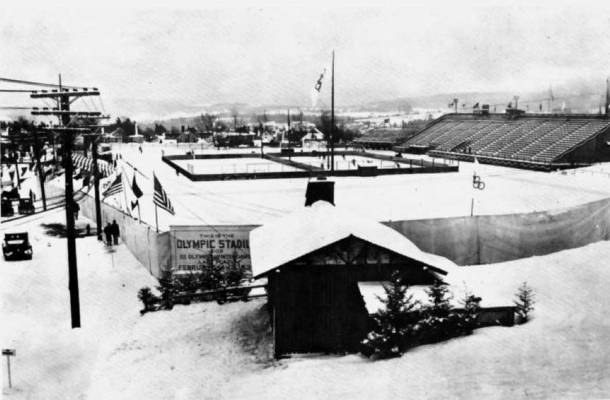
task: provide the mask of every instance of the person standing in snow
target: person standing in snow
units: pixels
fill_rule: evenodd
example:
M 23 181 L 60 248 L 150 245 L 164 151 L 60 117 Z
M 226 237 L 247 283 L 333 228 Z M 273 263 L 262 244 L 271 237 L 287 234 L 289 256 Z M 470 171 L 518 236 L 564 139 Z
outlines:
M 113 222 L 111 226 L 111 233 L 114 244 L 114 245 L 118 245 L 118 239 L 120 234 L 120 230 L 118 225 L 116 222 L 116 220 L 113 220 Z
M 112 227 L 110 223 L 108 221 L 107 223 L 103 230 L 104 234 L 105 234 L 106 242 L 107 245 L 110 246 L 112 245 Z

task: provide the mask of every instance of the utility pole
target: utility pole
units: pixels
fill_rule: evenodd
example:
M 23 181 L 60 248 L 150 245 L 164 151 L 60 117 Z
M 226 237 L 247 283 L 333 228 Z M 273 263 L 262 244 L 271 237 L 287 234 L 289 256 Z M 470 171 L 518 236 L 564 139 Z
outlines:
M 610 111 L 608 109 L 610 106 L 610 78 L 606 78 L 606 109 L 604 110 L 604 114 L 606 117 L 607 119 L 610 115 Z
M 605 110 L 604 114 L 607 119 L 610 115 L 610 110 L 609 112 L 610 104 L 610 78 L 607 78 L 606 83 L 606 93 Z
M 100 203 L 99 180 L 99 173 L 98 160 L 97 143 L 98 145 L 97 136 L 92 135 L 91 138 L 92 150 L 91 150 L 93 161 L 93 171 L 94 193 L 95 197 L 96 219 L 96 228 L 97 238 L 100 242 L 102 240 L 102 234 L 101 207 Z
M 18 190 L 21 190 L 20 180 L 19 165 L 19 151 L 17 151 L 14 153 L 15 157 L 14 160 L 15 170 L 17 182 L 17 186 Z
M 291 127 L 290 114 L 290 110 L 288 107 L 287 114 L 287 128 L 289 131 Z
M 87 133 L 90 129 L 70 127 L 71 117 L 101 117 L 101 112 L 79 112 L 70 110 L 71 103 L 82 96 L 99 96 L 99 91 L 94 87 L 91 91 L 87 88 L 78 89 L 74 88 L 72 90 L 62 87 L 61 74 L 59 80 L 58 90 L 33 92 L 30 97 L 35 98 L 51 98 L 57 101 L 58 107 L 50 110 L 46 108 L 40 110 L 36 108 L 32 111 L 32 115 L 56 115 L 59 120 L 59 128 L 50 128 L 63 135 L 63 155 L 65 186 L 65 198 L 67 243 L 69 278 L 69 286 L 71 313 L 71 328 L 77 328 L 81 327 L 76 247 L 76 240 L 73 190 L 73 173 L 72 150 L 74 138 L 74 133 Z
M 332 54 L 332 58 L 331 91 L 331 129 L 330 134 L 331 156 L 331 174 L 334 173 L 334 130 L 335 126 L 334 117 L 334 75 L 335 53 L 333 48 Z
M 43 170 L 41 162 L 40 145 L 38 134 L 38 128 L 34 128 L 33 132 L 34 138 L 33 148 L 34 156 L 36 160 L 36 165 L 37 171 L 39 178 L 41 194 L 43 209 L 45 212 L 47 209 L 46 198 L 46 194 L 44 184 L 46 177 Z

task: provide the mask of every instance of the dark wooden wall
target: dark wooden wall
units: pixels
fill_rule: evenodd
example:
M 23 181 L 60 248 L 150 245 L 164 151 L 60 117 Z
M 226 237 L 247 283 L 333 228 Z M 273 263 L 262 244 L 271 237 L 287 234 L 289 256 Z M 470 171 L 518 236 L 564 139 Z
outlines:
M 292 353 L 323 352 L 327 353 L 358 352 L 361 341 L 370 329 L 369 315 L 358 287 L 358 281 L 387 281 L 394 270 L 399 270 L 410 284 L 430 284 L 436 278 L 420 263 L 388 251 L 356 237 L 351 237 L 320 249 L 296 260 L 268 274 L 268 299 L 273 318 L 276 356 Z

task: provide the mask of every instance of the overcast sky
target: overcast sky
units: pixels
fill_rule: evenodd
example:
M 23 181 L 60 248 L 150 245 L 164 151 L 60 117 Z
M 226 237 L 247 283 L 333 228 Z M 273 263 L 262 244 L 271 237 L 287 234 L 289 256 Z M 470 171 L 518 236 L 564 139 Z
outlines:
M 407 7 L 333 7 L 326 10 L 323 1 L 304 7 L 222 8 L 219 3 L 213 8 L 168 1 L 165 6 L 119 8 L 119 2 L 110 2 L 110 8 L 84 9 L 75 3 L 67 7 L 3 8 L 0 14 L 0 77 L 45 81 L 55 81 L 60 71 L 67 84 L 99 86 L 107 111 L 117 114 L 146 114 L 146 102 L 200 105 L 224 102 L 242 102 L 254 105 L 276 103 L 309 104 L 314 83 L 322 70 L 329 67 L 332 49 L 336 50 L 336 101 L 338 105 L 380 99 L 459 91 L 504 91 L 525 92 L 576 79 L 597 80 L 603 83 L 610 70 L 610 8 L 601 2 L 568 4 L 555 2 L 519 2 L 466 4 L 462 2 L 420 4 Z M 327 97 L 330 80 L 325 80 L 322 96 Z

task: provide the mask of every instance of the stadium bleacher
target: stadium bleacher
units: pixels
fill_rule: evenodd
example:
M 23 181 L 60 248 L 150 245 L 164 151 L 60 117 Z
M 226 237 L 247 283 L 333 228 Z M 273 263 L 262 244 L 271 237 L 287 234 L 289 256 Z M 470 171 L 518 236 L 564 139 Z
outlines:
M 571 159 L 565 155 L 576 150 L 586 143 L 602 134 L 610 133 L 610 120 L 602 116 L 575 114 L 558 115 L 554 114 L 521 114 L 516 117 L 508 114 L 448 114 L 441 117 L 401 145 L 393 147 L 396 151 L 407 152 L 419 152 L 425 148 L 429 155 L 462 159 L 471 159 L 476 156 L 483 158 L 485 162 L 525 167 L 532 166 L 549 169 L 565 164 Z M 594 153 L 590 158 L 595 159 Z
M 417 132 L 414 132 L 399 128 L 381 128 L 379 129 L 375 129 L 354 140 L 354 144 L 360 145 L 366 147 L 376 149 L 389 149 L 404 142 L 415 134 Z

